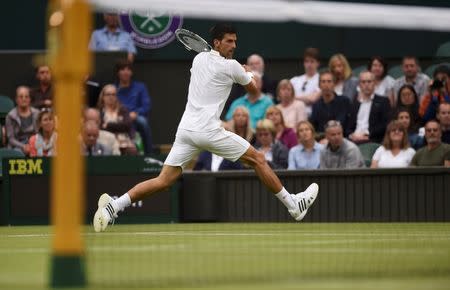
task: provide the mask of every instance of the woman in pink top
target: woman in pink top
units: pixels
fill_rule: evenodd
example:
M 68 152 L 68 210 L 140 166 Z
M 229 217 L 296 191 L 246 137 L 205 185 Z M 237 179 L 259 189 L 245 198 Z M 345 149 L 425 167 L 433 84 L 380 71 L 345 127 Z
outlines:
M 282 113 L 285 123 L 286 127 L 289 127 L 295 129 L 300 121 L 304 121 L 307 120 L 307 114 L 305 105 L 302 101 L 295 99 L 294 90 L 291 82 L 286 79 L 282 79 L 278 84 L 276 92 L 277 94 L 277 99 L 281 102 L 276 106 Z
M 298 140 L 295 132 L 292 128 L 286 127 L 284 119 L 281 110 L 275 106 L 272 106 L 267 109 L 266 114 L 266 118 L 272 121 L 274 125 L 276 132 L 276 140 L 280 141 L 284 145 L 289 149 L 297 145 L 298 144 Z

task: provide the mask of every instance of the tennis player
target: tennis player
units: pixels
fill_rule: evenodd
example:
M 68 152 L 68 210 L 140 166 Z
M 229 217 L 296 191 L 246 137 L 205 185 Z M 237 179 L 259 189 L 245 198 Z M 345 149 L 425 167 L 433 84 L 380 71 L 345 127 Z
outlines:
M 186 108 L 178 127 L 173 146 L 158 177 L 141 182 L 117 199 L 113 199 L 106 193 L 100 196 L 98 203 L 98 207 L 93 220 L 94 228 L 96 232 L 104 231 L 111 222 L 117 217 L 117 213 L 134 203 L 154 193 L 167 189 L 180 177 L 185 166 L 201 151 L 206 150 L 234 162 L 240 160 L 253 168 L 262 182 L 287 208 L 292 217 L 298 221 L 302 220 L 317 196 L 319 188 L 316 183 L 311 184 L 305 191 L 295 194 L 290 194 L 282 185 L 279 179 L 268 165 L 263 154 L 259 152 L 244 139 L 237 135 L 224 129 L 221 125 L 220 116 L 233 84 L 237 83 L 245 87 L 248 92 L 255 92 L 256 84 L 253 78 L 253 74 L 247 66 L 239 64 L 236 60 L 232 59 L 236 44 L 237 37 L 236 30 L 228 24 L 217 24 L 210 30 L 212 50 L 208 52 L 201 52 L 193 60 Z

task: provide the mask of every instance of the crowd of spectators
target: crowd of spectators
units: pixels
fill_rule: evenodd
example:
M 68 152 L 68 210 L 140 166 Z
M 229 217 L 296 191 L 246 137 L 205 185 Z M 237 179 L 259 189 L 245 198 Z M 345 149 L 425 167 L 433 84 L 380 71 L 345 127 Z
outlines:
M 418 166 L 443 166 L 450 158 L 450 68 L 445 65 L 437 65 L 432 78 L 421 72 L 418 59 L 412 56 L 405 56 L 402 60 L 403 75 L 396 79 L 388 74 L 388 64 L 381 56 L 375 56 L 370 59 L 365 69 L 354 75 L 347 59 L 343 54 L 336 54 L 331 57 L 326 68 L 320 69 L 319 51 L 315 48 L 307 48 L 303 55 L 304 74 L 279 81 L 276 87 L 275 94 L 271 95 L 267 89 L 263 91 L 264 58 L 258 55 L 249 56 L 247 65 L 252 65 L 258 68 L 256 76 L 260 92 L 252 96 L 242 91 L 241 97 L 235 97 L 226 111 L 224 127 L 239 134 L 264 153 L 269 165 L 276 169 L 288 169 L 299 170 L 303 169 L 360 168 L 384 168 Z M 265 88 L 273 81 L 266 76 Z M 240 129 L 236 129 L 238 123 Z
M 444 64 L 437 66 L 431 78 L 422 72 L 417 57 L 405 56 L 402 60 L 403 75 L 396 79 L 389 75 L 387 62 L 381 56 L 374 56 L 368 62 L 366 69 L 355 75 L 345 55 L 339 53 L 331 56 L 326 67 L 320 68 L 320 57 L 318 48 L 306 48 L 302 56 L 304 73 L 276 82 L 266 73 L 264 58 L 254 53 L 247 58 L 247 64 L 253 71 L 258 90 L 249 94 L 240 86 L 234 85 L 222 114 L 224 128 L 241 136 L 263 153 L 271 167 L 278 169 L 356 168 L 369 167 L 373 168 L 442 165 L 450 158 L 450 67 Z M 142 144 L 141 153 L 148 154 L 153 150 L 151 129 L 148 119 L 152 103 L 146 85 L 134 78 L 133 61 L 137 52 L 130 35 L 119 27 L 117 15 L 104 14 L 105 27 L 92 32 L 89 48 L 94 51 L 127 51 L 128 59 L 117 62 L 114 71 L 114 79 L 100 87 L 95 97 L 95 104 L 89 99 L 81 119 L 80 150 L 83 155 L 139 155 L 139 139 Z M 55 92 L 52 83 L 52 70 L 48 65 L 40 65 L 35 70 L 36 86 L 31 88 L 22 85 L 17 87 L 15 99 L 16 107 L 11 110 L 5 119 L 6 147 L 20 151 L 26 156 L 54 156 L 57 152 L 57 117 L 54 107 Z M 240 162 L 231 162 L 211 153 L 201 152 L 193 170 L 213 170 L 246 169 Z M 377 149 L 368 156 L 362 148 L 369 145 Z

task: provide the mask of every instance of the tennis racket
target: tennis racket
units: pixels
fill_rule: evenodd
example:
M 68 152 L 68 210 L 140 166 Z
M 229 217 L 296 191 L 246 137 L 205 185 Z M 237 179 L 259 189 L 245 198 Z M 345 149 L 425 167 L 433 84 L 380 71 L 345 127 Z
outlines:
M 210 51 L 212 48 L 203 38 L 196 34 L 188 30 L 180 28 L 175 31 L 176 38 L 182 43 L 187 50 L 197 52 L 197 53 Z

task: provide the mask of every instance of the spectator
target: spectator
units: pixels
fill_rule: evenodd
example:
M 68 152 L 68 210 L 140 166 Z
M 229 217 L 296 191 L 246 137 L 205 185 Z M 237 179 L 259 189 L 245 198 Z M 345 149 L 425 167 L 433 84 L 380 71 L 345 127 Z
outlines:
M 434 80 L 430 86 L 429 91 L 422 99 L 420 103 L 419 114 L 423 121 L 423 122 L 427 122 L 429 120 L 436 118 L 437 109 L 440 103 L 450 103 L 450 97 L 446 90 L 445 85 L 442 81 L 438 80 Z
M 132 80 L 133 72 L 131 63 L 127 61 L 119 61 L 116 66 L 116 74 L 118 78 L 117 86 L 118 90 L 117 94 L 120 101 L 126 109 L 128 109 L 130 118 L 142 139 L 144 147 L 144 151 L 147 155 L 152 152 L 151 130 L 148 121 L 148 117 L 151 107 L 151 100 L 146 86 L 144 83 Z
M 411 112 L 407 109 L 405 108 L 401 108 L 397 111 L 396 115 L 394 119 L 400 122 L 405 129 L 407 130 L 408 134 L 408 140 L 410 145 L 413 149 L 417 150 L 423 146 L 424 144 L 423 136 L 418 135 L 418 128 L 414 123 L 413 125 L 413 120 Z
M 450 150 L 446 155 L 444 159 L 445 159 L 444 164 L 445 167 L 450 167 Z
M 384 135 L 390 114 L 390 104 L 387 98 L 374 94 L 375 86 L 375 76 L 369 71 L 364 71 L 360 73 L 359 82 L 360 91 L 357 100 L 352 105 L 350 112 L 350 116 L 347 129 L 347 134 L 350 140 L 357 144 L 370 142 L 381 143 Z
M 234 111 L 232 119 L 224 124 L 225 129 L 234 133 L 238 135 L 246 140 L 251 144 L 255 144 L 255 139 L 254 132 L 250 124 L 250 116 L 249 112 L 247 108 L 243 106 L 238 106 Z
M 312 112 L 312 105 L 317 102 L 320 96 L 319 81 L 319 76 L 318 69 L 320 64 L 319 57 L 319 49 L 310 47 L 305 49 L 303 56 L 303 65 L 305 74 L 298 76 L 293 77 L 290 81 L 292 83 L 294 90 L 296 99 L 302 101 L 306 106 L 306 112 L 309 118 Z
M 52 77 L 50 67 L 47 65 L 41 65 L 36 68 L 36 79 L 38 82 L 38 86 L 32 89 L 31 89 L 30 93 L 32 101 L 32 106 L 39 109 L 44 108 L 51 108 L 53 105 L 54 92 L 52 84 Z
M 250 114 L 251 127 L 254 129 L 258 121 L 264 118 L 267 108 L 274 104 L 271 98 L 267 95 L 262 93 L 261 88 L 262 83 L 261 81 L 261 77 L 258 73 L 254 73 L 254 78 L 256 82 L 257 91 L 256 94 L 248 93 L 241 97 L 233 101 L 226 115 L 226 120 L 230 120 L 232 117 L 235 109 L 239 106 L 244 106 L 249 110 Z
M 412 160 L 410 166 L 443 166 L 445 159 L 446 155 L 450 153 L 450 145 L 442 143 L 441 139 L 442 131 L 439 122 L 435 120 L 431 120 L 426 123 L 425 128 L 425 137 L 427 142 L 426 146 L 417 151 Z
M 433 79 L 435 80 L 439 80 L 448 85 L 446 87 L 445 89 L 448 94 L 450 90 L 450 87 L 448 82 L 450 78 L 450 66 L 449 66 L 445 64 L 444 64 L 437 66 L 433 73 Z
M 402 68 L 404 75 L 396 80 L 394 84 L 393 91 L 393 96 L 398 96 L 399 89 L 405 84 L 409 84 L 413 86 L 416 92 L 419 97 L 419 102 L 422 97 L 427 91 L 428 85 L 430 80 L 428 76 L 418 71 L 421 70 L 420 69 L 417 57 L 411 56 L 405 56 L 402 61 Z
M 37 132 L 37 120 L 39 111 L 31 106 L 31 100 L 29 87 L 24 86 L 19 86 L 16 90 L 16 97 L 15 99 L 17 106 L 14 108 L 7 114 L 5 122 L 6 132 L 8 142 L 7 147 L 16 150 L 21 151 L 26 155 L 30 154 L 29 138 Z
M 29 139 L 29 157 L 56 156 L 56 144 L 57 134 L 55 128 L 55 119 L 54 115 L 52 111 L 48 109 L 43 109 L 39 112 L 37 120 L 38 128 L 38 132 Z
M 324 146 L 315 141 L 315 131 L 313 126 L 310 122 L 306 121 L 301 121 L 298 125 L 297 129 L 297 133 L 299 144 L 293 147 L 289 152 L 288 165 L 288 169 L 292 170 L 305 169 L 315 169 L 319 168 L 320 164 L 320 152 Z
M 276 134 L 276 140 L 280 141 L 284 145 L 289 149 L 293 147 L 298 144 L 297 137 L 293 128 L 286 127 L 281 110 L 275 106 L 272 106 L 267 109 L 265 118 L 272 121 L 275 128 Z
M 101 145 L 107 149 L 107 151 L 112 151 L 112 155 L 121 155 L 119 143 L 116 138 L 114 134 L 105 130 L 100 129 L 100 130 L 99 131 L 98 143 L 103 144 Z M 84 111 L 84 122 L 91 121 L 95 122 L 98 126 L 100 128 L 101 122 L 101 118 L 99 110 L 98 110 L 94 108 L 86 108 Z
M 361 168 L 365 167 L 365 161 L 358 147 L 352 142 L 344 138 L 342 125 L 339 121 L 331 120 L 326 123 L 325 132 L 328 143 L 326 147 L 320 152 L 320 168 L 324 169 L 347 168 L 345 169 L 357 168 Z
M 117 141 L 118 141 L 121 155 L 137 155 L 137 150 L 135 145 L 132 140 L 134 133 L 132 126 L 130 117 L 127 109 L 120 104 L 117 97 L 117 90 L 115 86 L 111 84 L 106 84 L 103 88 L 100 94 L 98 102 L 98 108 L 100 112 L 100 119 L 101 121 L 100 128 L 114 134 Z
M 329 69 L 334 76 L 335 81 L 335 85 L 334 89 L 337 95 L 341 95 L 347 97 L 352 102 L 356 99 L 357 93 L 358 79 L 352 76 L 352 71 L 350 66 L 346 58 L 343 54 L 335 54 L 330 58 L 329 65 Z
M 397 97 L 396 112 L 403 108 L 407 109 L 411 114 L 412 119 L 411 120 L 411 125 L 416 129 L 423 123 L 419 115 L 419 99 L 417 94 L 413 86 L 408 84 L 405 84 L 399 89 Z
M 382 57 L 378 56 L 373 56 L 368 65 L 368 70 L 374 74 L 375 78 L 375 94 L 382 96 L 388 97 L 391 102 L 391 106 L 394 107 L 395 103 L 393 102 L 394 98 L 392 94 L 392 89 L 395 82 L 395 79 L 388 75 L 387 74 L 388 70 L 388 66 L 386 61 Z
M 328 71 L 320 72 L 319 81 L 319 86 L 321 90 L 321 98 L 313 106 L 312 112 L 310 120 L 317 132 L 324 132 L 324 125 L 330 120 L 337 120 L 344 126 L 346 126 L 349 115 L 350 105 L 349 99 L 343 96 L 336 95 L 334 88 L 334 78 L 332 73 Z
M 401 122 L 395 120 L 391 121 L 387 127 L 382 146 L 378 147 L 372 158 L 371 168 L 393 168 L 408 167 L 415 153 L 415 150 L 409 146 L 406 128 L 402 124 Z
M 294 98 L 294 89 L 290 81 L 286 79 L 282 79 L 279 83 L 277 87 L 277 98 L 280 102 L 276 107 L 281 110 L 286 126 L 295 129 L 297 124 L 301 121 L 307 120 L 308 115 L 306 111 L 305 104 L 301 101 Z
M 137 52 L 133 41 L 129 33 L 123 30 L 119 26 L 119 19 L 117 14 L 111 13 L 105 13 L 104 15 L 105 27 L 100 29 L 96 30 L 92 33 L 89 45 L 89 49 L 93 51 L 123 51 L 128 52 L 128 61 L 133 62 L 134 60 L 134 56 Z
M 99 132 L 99 128 L 98 124 L 94 121 L 89 120 L 83 124 L 82 135 L 82 154 L 86 156 L 101 156 L 112 155 L 112 151 L 109 148 L 98 142 Z
M 246 65 L 254 72 L 258 73 L 261 77 L 262 81 L 261 86 L 261 92 L 269 97 L 273 100 L 275 95 L 276 81 L 272 80 L 265 72 L 265 65 L 264 60 L 261 55 L 255 54 L 251 54 L 247 59 Z M 231 104 L 237 99 L 242 96 L 246 94 L 246 92 L 243 86 L 236 84 L 232 87 L 230 95 L 225 105 L 221 118 L 223 119 L 225 118 L 224 114 L 229 111 Z
M 443 143 L 450 144 L 450 103 L 441 103 L 438 108 L 437 118 L 439 121 L 441 126 L 442 132 L 442 137 L 441 139 Z
M 203 151 L 205 152 L 200 153 L 199 157 L 193 169 L 194 171 L 198 171 L 202 170 L 215 172 L 223 170 L 239 170 L 244 169 L 243 165 L 238 161 L 234 162 L 227 160 L 222 157 L 207 151 Z
M 255 148 L 263 153 L 264 153 L 265 158 L 271 168 L 276 169 L 286 169 L 288 166 L 288 148 L 286 147 L 280 142 L 275 139 L 276 131 L 272 121 L 267 119 L 262 120 L 258 121 L 256 128 L 257 144 L 260 144 Z

